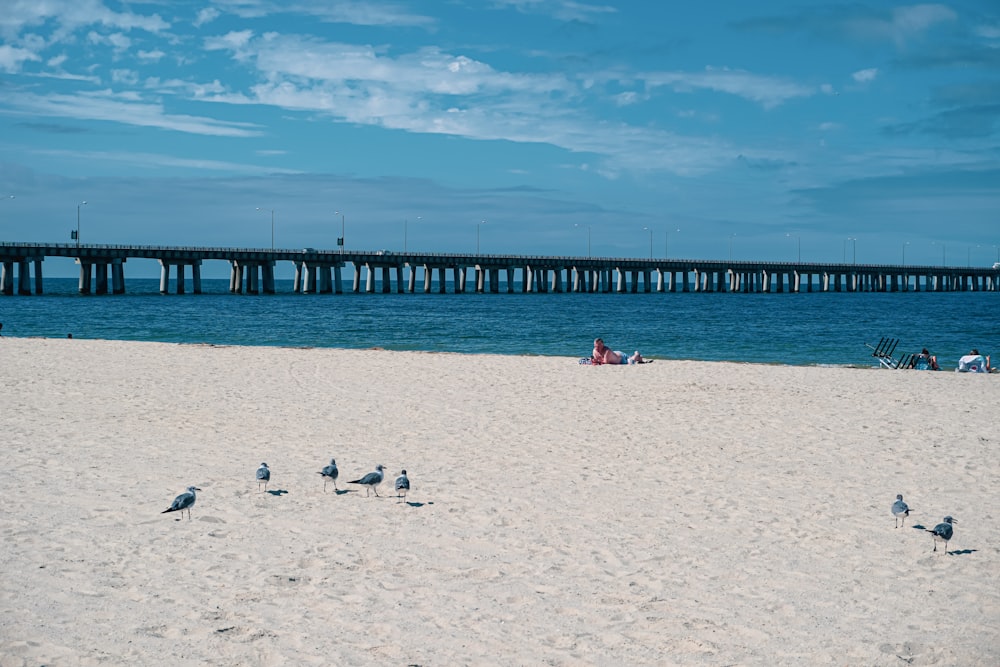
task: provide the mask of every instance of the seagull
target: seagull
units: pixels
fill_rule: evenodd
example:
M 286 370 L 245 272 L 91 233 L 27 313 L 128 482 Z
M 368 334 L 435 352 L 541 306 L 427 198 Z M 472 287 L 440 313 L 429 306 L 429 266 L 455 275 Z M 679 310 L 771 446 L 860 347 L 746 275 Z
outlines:
M 900 525 L 905 524 L 905 519 L 909 514 L 910 510 L 907 504 L 903 500 L 903 496 L 897 493 L 896 500 L 892 506 L 891 511 L 896 519 L 897 529 Z M 902 524 L 900 522 L 902 519 Z
M 405 469 L 403 469 L 395 481 L 395 489 L 397 493 L 397 497 L 402 497 L 404 500 L 407 493 L 410 489 L 410 483 Z
M 324 477 L 324 492 L 328 481 L 332 480 L 335 485 L 335 490 L 339 490 L 336 484 L 336 480 L 339 475 L 339 471 L 336 464 L 335 459 L 331 458 L 330 464 L 324 467 L 321 472 L 317 473 Z
M 256 479 L 258 482 L 258 489 L 260 489 L 260 484 L 264 483 L 264 490 L 266 491 L 268 483 L 270 479 L 270 471 L 267 464 L 262 462 L 256 472 Z
M 367 474 L 359 479 L 348 482 L 354 484 L 358 484 L 366 486 L 366 497 L 369 495 L 368 490 L 374 491 L 376 496 L 378 497 L 377 488 L 384 480 L 384 467 L 380 464 L 376 466 L 375 471 Z
M 179 511 L 188 510 L 189 521 L 191 519 L 190 510 L 194 505 L 196 500 L 196 491 L 202 490 L 192 485 L 187 487 L 187 491 L 177 496 L 169 508 L 160 513 L 166 513 L 175 511 Z
M 950 516 L 945 516 L 942 523 L 937 524 L 933 529 L 924 529 L 932 534 L 934 541 L 934 550 L 936 553 L 936 546 L 938 541 L 944 542 L 944 553 L 947 554 L 947 544 L 953 535 L 953 524 L 958 522 Z

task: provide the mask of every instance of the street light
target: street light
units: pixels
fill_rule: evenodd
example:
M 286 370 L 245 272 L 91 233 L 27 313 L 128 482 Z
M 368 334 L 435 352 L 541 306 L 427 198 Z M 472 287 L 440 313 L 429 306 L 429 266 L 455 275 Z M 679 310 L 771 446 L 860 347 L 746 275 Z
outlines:
M 477 232 L 477 239 L 476 254 L 478 255 L 480 252 L 480 226 L 487 223 L 487 220 L 483 220 L 477 224 L 476 228 Z
M 341 254 L 345 253 L 344 252 L 345 240 L 345 214 L 339 211 L 335 211 L 335 215 L 341 215 L 342 219 L 342 225 L 341 236 L 338 238 L 337 243 L 341 249 Z
M 911 243 L 907 241 L 902 243 L 902 264 L 905 268 L 906 263 L 905 260 L 905 256 L 906 246 L 910 244 Z
M 653 256 L 653 230 L 647 226 L 642 229 L 649 232 L 650 260 Z
M 845 240 L 852 242 L 852 263 L 856 266 L 856 245 L 857 237 L 849 237 Z M 846 253 L 846 243 L 845 245 L 845 255 Z M 846 256 L 845 259 L 846 262 Z
M 271 218 L 271 250 L 273 251 L 275 246 L 274 241 L 274 209 L 265 209 L 257 206 L 256 211 L 265 211 L 270 210 Z
M 942 266 L 946 266 L 946 243 L 942 242 L 933 241 L 931 245 L 941 245 L 942 249 Z
M 76 238 L 77 246 L 79 249 L 81 243 L 80 236 L 80 207 L 87 204 L 86 199 L 77 205 L 77 223 Z
M 801 239 L 800 235 L 795 235 L 797 242 L 797 261 L 801 264 Z M 791 238 L 793 235 L 789 233 L 785 233 L 787 238 Z
M 591 225 L 585 225 L 587 229 L 588 233 L 588 243 L 587 245 L 588 251 L 587 255 L 589 259 L 591 256 Z M 581 227 L 580 223 L 575 223 L 573 227 Z

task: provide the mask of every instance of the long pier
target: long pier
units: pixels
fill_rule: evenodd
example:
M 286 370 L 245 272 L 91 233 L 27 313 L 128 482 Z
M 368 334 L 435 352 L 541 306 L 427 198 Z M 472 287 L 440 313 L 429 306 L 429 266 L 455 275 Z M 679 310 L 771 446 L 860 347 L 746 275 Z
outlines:
M 342 294 L 345 290 L 343 271 L 350 265 L 350 292 L 446 293 L 450 281 L 453 293 L 574 292 L 610 293 L 669 292 L 795 293 L 806 292 L 901 292 L 1000 291 L 1000 268 L 861 264 L 513 255 L 498 255 L 301 249 L 291 250 L 125 245 L 44 244 L 1 242 L 0 247 L 0 295 L 44 294 L 42 264 L 47 257 L 73 258 L 79 266 L 79 292 L 85 294 L 122 294 L 126 292 L 125 265 L 129 259 L 151 259 L 160 262 L 160 293 L 168 293 L 172 273 L 176 294 L 185 294 L 189 271 L 191 293 L 201 294 L 201 265 L 207 261 L 224 261 L 230 264 L 230 293 L 275 294 L 274 266 L 280 261 L 294 264 L 293 292 L 308 294 Z

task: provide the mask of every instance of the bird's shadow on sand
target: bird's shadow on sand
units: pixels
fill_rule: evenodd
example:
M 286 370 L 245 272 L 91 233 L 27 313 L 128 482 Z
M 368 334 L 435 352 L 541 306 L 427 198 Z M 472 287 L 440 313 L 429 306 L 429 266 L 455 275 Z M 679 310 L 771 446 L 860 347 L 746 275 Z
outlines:
M 915 524 L 911 526 L 912 529 L 917 530 L 926 530 L 926 527 L 920 524 Z
M 417 508 L 422 507 L 426 505 L 433 505 L 433 501 L 427 503 L 410 501 L 405 501 L 405 504 L 411 507 Z
M 277 489 L 273 490 L 268 490 L 265 492 L 273 496 L 281 496 L 290 493 L 286 490 L 282 489 Z
M 974 553 L 978 550 L 974 549 L 965 549 L 961 550 L 946 551 L 946 554 L 951 555 L 969 555 Z

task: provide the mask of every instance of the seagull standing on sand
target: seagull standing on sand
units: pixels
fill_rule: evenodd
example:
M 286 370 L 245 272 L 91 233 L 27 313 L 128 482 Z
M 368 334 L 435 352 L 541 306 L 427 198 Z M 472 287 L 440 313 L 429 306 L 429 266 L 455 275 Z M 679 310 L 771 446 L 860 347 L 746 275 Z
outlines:
M 189 521 L 191 517 L 190 509 L 194 506 L 196 499 L 196 491 L 202 490 L 192 485 L 187 487 L 187 491 L 177 496 L 169 508 L 160 513 L 165 513 L 177 511 L 181 511 L 183 516 L 183 509 L 188 511 Z
M 373 491 L 378 498 L 377 487 L 384 481 L 384 466 L 380 464 L 376 466 L 375 471 L 369 473 L 359 479 L 348 482 L 354 484 L 358 484 L 366 486 L 366 498 L 369 494 L 369 490 Z
M 258 482 L 258 488 L 260 491 L 260 484 L 264 483 L 264 491 L 267 491 L 267 485 L 270 479 L 270 471 L 268 465 L 262 462 L 256 472 L 256 479 Z
M 326 488 L 327 482 L 332 480 L 335 485 L 335 490 L 339 491 L 336 484 L 336 480 L 340 474 L 336 464 L 335 459 L 331 458 L 330 464 L 324 467 L 321 472 L 317 473 L 324 477 L 324 492 Z
M 896 499 L 892 506 L 891 511 L 896 519 L 896 527 L 898 527 L 905 524 L 905 519 L 909 514 L 910 510 L 907 504 L 903 501 L 903 497 L 901 494 L 897 494 Z
M 405 500 L 406 495 L 410 488 L 410 483 L 405 469 L 403 469 L 395 481 L 395 489 L 397 493 L 397 497 L 401 497 Z
M 937 524 L 933 529 L 924 529 L 932 534 L 934 541 L 934 550 L 936 553 L 936 546 L 938 541 L 944 542 L 944 552 L 947 556 L 947 546 L 948 542 L 953 536 L 953 524 L 958 522 L 950 516 L 945 516 L 942 523 Z

